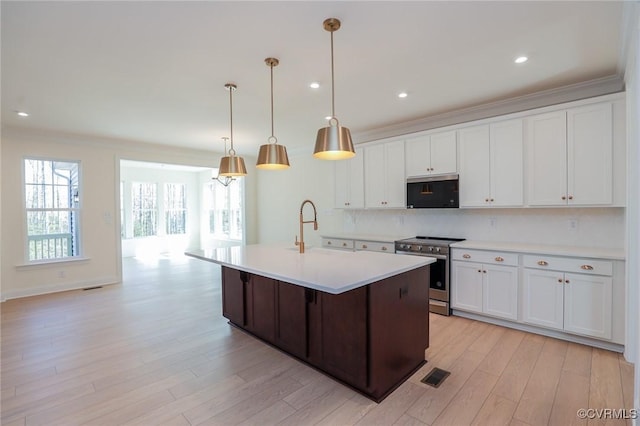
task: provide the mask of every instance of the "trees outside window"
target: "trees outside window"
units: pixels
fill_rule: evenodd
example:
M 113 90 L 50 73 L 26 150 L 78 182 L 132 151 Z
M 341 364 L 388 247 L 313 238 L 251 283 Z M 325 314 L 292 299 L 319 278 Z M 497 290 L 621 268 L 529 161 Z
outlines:
M 24 163 L 24 179 L 25 209 L 27 237 L 27 250 L 26 257 L 28 261 L 42 261 L 79 256 L 80 250 L 80 165 L 79 161 L 60 161 L 48 159 L 41 159 L 25 158 Z

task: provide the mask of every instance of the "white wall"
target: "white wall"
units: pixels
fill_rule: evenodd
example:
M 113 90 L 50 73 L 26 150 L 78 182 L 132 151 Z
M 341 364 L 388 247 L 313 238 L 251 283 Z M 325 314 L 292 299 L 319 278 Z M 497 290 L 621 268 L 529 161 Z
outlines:
M 9 128 L 2 128 L 1 177 L 2 208 L 1 223 L 2 232 L 1 249 L 2 254 L 0 299 L 5 299 L 98 285 L 121 282 L 121 255 L 119 197 L 119 161 L 123 159 L 216 168 L 221 154 L 217 153 L 119 140 Z M 71 160 L 80 160 L 82 169 L 82 240 L 83 254 L 89 260 L 32 266 L 24 266 L 26 244 L 22 188 L 22 163 L 25 156 L 49 157 Z M 248 243 L 256 240 L 255 220 L 247 222 Z M 246 178 L 248 187 L 255 186 L 255 173 L 252 169 Z M 247 216 L 254 217 L 256 212 L 248 209 Z M 248 165 L 256 159 L 245 158 Z
M 129 229 L 127 235 L 131 238 L 125 238 L 122 242 L 122 257 L 143 256 L 154 256 L 160 253 L 182 253 L 187 250 L 200 249 L 200 202 L 202 190 L 199 184 L 199 172 L 161 169 L 120 165 L 120 180 L 125 184 L 124 195 L 125 207 L 131 202 L 131 183 L 136 182 L 157 183 L 159 207 L 163 202 L 163 188 L 165 183 L 185 184 L 187 206 L 187 214 L 186 233 L 179 235 L 165 235 L 159 216 L 158 236 L 139 238 L 133 238 L 132 225 L 132 219 L 126 212 L 130 212 L 130 208 L 125 208 L 125 223 Z
M 319 231 L 314 231 L 312 225 L 304 225 L 304 240 L 307 247 L 321 245 L 320 235 L 340 229 L 342 222 L 342 212 L 333 209 L 334 201 L 334 164 L 330 161 L 319 160 L 312 157 L 312 145 L 308 151 L 288 152 L 291 168 L 281 171 L 273 171 L 259 170 L 257 174 L 256 197 L 256 202 L 259 207 L 257 215 L 258 242 L 263 243 L 282 242 L 289 243 L 294 246 L 295 235 L 299 235 L 299 213 L 302 202 L 306 199 L 312 200 L 317 207 Z M 311 220 L 313 216 L 313 209 L 309 206 L 305 206 L 304 213 L 305 220 Z
M 634 395 L 634 408 L 640 407 L 640 268 L 640 228 L 639 224 L 640 212 L 640 129 L 638 125 L 638 118 L 640 116 L 640 8 L 637 3 L 627 3 L 624 11 L 629 18 L 627 61 L 625 72 L 625 79 L 627 95 L 627 143 L 628 175 L 627 186 L 628 196 L 626 225 L 628 234 L 626 272 L 627 280 L 627 344 L 625 348 L 625 357 L 635 364 Z M 633 424 L 640 424 L 636 418 Z

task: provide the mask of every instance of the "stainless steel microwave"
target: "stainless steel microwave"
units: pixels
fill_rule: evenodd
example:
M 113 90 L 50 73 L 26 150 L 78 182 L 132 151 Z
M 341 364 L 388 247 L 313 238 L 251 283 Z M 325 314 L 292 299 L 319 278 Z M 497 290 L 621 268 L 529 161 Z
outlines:
M 407 208 L 459 208 L 459 178 L 456 173 L 455 175 L 447 175 L 407 178 L 406 204 Z

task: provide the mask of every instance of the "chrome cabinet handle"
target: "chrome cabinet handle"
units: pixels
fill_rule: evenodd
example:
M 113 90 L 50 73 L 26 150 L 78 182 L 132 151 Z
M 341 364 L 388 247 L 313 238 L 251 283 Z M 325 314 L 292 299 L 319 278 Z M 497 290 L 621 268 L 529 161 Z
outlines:
M 505 259 L 499 256 L 495 258 L 495 261 L 499 262 L 503 262 L 504 260 Z
M 465 259 L 469 259 L 472 257 L 468 254 L 464 254 L 462 257 Z
M 594 269 L 593 266 L 586 264 L 584 266 L 583 264 L 580 268 L 584 270 L 589 270 L 589 271 Z
M 544 261 L 545 260 L 541 260 L 537 262 L 538 265 L 543 266 L 548 266 L 548 262 Z

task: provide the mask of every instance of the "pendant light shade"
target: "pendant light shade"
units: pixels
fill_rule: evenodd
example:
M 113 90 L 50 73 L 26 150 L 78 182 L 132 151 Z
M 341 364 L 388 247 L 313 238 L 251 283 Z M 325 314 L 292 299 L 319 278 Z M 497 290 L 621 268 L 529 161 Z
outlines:
M 236 155 L 236 153 L 233 147 L 233 121 L 232 94 L 237 88 L 236 84 L 228 83 L 224 87 L 229 90 L 230 108 L 230 148 L 227 156 L 221 158 L 219 170 L 219 176 L 227 176 L 231 177 L 240 176 L 245 176 L 247 173 L 243 158 Z
M 282 170 L 290 167 L 286 147 L 277 143 L 277 139 L 274 135 L 273 95 L 273 68 L 279 64 L 279 60 L 275 58 L 266 58 L 265 61 L 266 65 L 270 67 L 271 75 L 271 135 L 268 139 L 268 143 L 260 146 L 256 167 L 260 169 L 273 170 Z
M 318 130 L 313 157 L 328 160 L 338 160 L 352 158 L 355 154 L 350 131 L 348 128 L 340 126 L 338 120 L 335 116 L 334 69 L 333 38 L 333 33 L 339 29 L 341 24 L 339 20 L 335 18 L 328 18 L 323 23 L 323 28 L 331 34 L 331 58 L 332 114 L 329 122 L 329 126 Z

